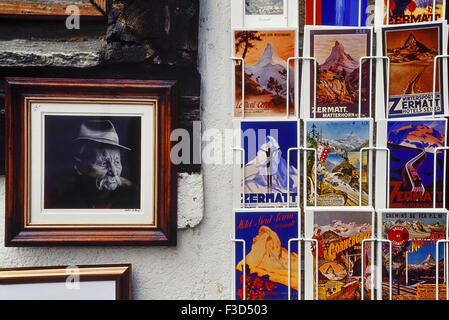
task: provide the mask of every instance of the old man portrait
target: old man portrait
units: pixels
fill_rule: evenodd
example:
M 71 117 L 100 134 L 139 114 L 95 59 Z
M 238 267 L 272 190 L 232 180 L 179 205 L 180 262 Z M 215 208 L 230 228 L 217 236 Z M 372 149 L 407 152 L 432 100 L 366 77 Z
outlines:
M 46 186 L 44 204 L 46 209 L 140 209 L 140 195 L 139 186 L 127 177 L 123 176 L 126 171 L 129 175 L 129 161 L 124 161 L 133 150 L 129 147 L 121 144 L 120 139 L 113 122 L 109 120 L 92 119 L 83 121 L 79 126 L 78 134 L 65 143 L 65 147 L 70 146 L 70 157 L 65 157 L 67 163 L 58 166 L 65 168 L 63 172 L 58 172 L 49 166 L 48 171 L 57 173 L 46 179 L 48 183 Z M 59 148 L 64 150 L 64 145 Z

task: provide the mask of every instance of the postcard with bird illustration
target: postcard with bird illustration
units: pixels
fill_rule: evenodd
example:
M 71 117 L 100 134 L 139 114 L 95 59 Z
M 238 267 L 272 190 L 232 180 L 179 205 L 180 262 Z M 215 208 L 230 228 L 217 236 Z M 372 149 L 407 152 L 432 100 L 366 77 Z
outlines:
M 391 294 L 393 300 L 436 300 L 436 269 L 439 268 L 439 299 L 446 299 L 446 288 L 444 272 L 444 245 L 438 245 L 438 256 L 437 252 L 437 241 L 446 239 L 447 211 L 439 209 L 420 210 L 400 209 L 388 209 L 379 211 L 378 222 L 378 233 L 382 238 L 391 241 L 392 249 L 391 253 L 387 242 L 381 245 L 378 252 L 380 264 L 378 265 L 382 290 L 378 290 L 378 299 L 388 300 L 390 293 L 390 258 L 391 260 L 392 290 Z
M 290 262 L 289 258 L 289 240 L 298 238 L 298 213 L 285 211 L 271 212 L 253 212 L 247 211 L 235 212 L 235 238 L 241 241 L 236 243 L 235 256 L 235 295 L 237 300 L 287 300 L 289 296 L 288 288 L 290 275 L 290 297 L 293 301 L 298 299 L 298 243 L 293 241 L 290 245 Z M 243 247 L 242 239 L 246 245 Z
M 445 0 L 376 0 L 376 6 L 380 7 L 380 12 L 384 12 L 383 24 L 387 24 L 387 13 L 389 10 L 389 24 L 404 24 L 436 21 L 444 19 L 445 9 Z M 381 16 L 379 20 L 383 20 Z M 433 6 L 435 2 L 435 9 Z
M 306 176 L 307 206 L 357 206 L 361 205 L 365 206 L 369 204 L 368 189 L 369 156 L 367 151 L 362 153 L 362 148 L 366 148 L 371 146 L 372 121 L 368 120 L 354 119 L 340 120 L 336 119 L 330 120 L 320 119 L 305 121 L 305 130 L 304 137 L 306 146 L 317 151 L 307 153 L 305 168 Z M 362 164 L 359 162 L 362 157 Z
M 374 211 L 368 210 L 352 209 L 329 210 L 321 208 L 306 210 L 305 216 L 306 236 L 317 242 L 305 244 L 305 278 L 306 300 L 361 300 L 363 291 L 363 298 L 369 300 L 372 294 L 374 270 L 373 263 L 374 254 L 372 243 L 367 242 L 363 243 L 363 240 L 371 239 L 373 233 Z M 364 281 L 362 288 L 362 276 Z M 364 248 L 362 253 L 362 243 Z
M 315 67 L 311 64 L 305 64 L 303 71 L 302 92 L 304 105 L 303 112 L 306 118 L 353 118 L 361 116 L 366 117 L 370 116 L 371 71 L 372 67 L 372 61 L 366 59 L 361 61 L 362 57 L 370 56 L 372 44 L 372 28 L 368 27 L 362 28 L 314 26 L 305 26 L 304 55 L 315 58 L 317 63 L 315 80 Z
M 442 76 L 445 63 L 440 60 L 436 61 L 436 69 L 434 69 L 436 56 L 445 54 L 446 40 L 443 44 L 443 22 L 384 27 L 381 28 L 382 51 L 378 53 L 390 59 L 389 82 L 389 96 L 388 117 L 404 117 L 432 115 L 434 111 L 437 115 L 445 114 L 445 98 L 443 93 L 448 91 L 442 90 L 448 85 Z M 434 90 L 435 81 L 435 100 L 433 94 Z
M 244 166 L 241 170 L 244 178 L 240 178 L 242 191 L 240 199 L 240 205 L 244 208 L 276 208 L 297 207 L 299 199 L 298 190 L 299 181 L 298 172 L 298 151 L 291 148 L 298 148 L 298 123 L 294 121 L 241 121 L 241 145 L 245 152 L 245 159 Z
M 445 152 L 438 152 L 436 164 L 436 170 L 434 173 L 435 157 L 435 152 L 437 148 L 441 148 L 446 146 L 446 140 L 447 120 L 441 119 L 439 120 L 390 120 L 387 124 L 387 146 L 390 151 L 390 161 L 389 165 L 390 179 L 390 208 L 430 208 L 434 207 L 434 186 L 436 182 L 436 207 L 441 208 L 443 204 L 445 168 Z
M 246 117 L 271 116 L 287 116 L 287 99 L 289 99 L 289 115 L 295 114 L 295 65 L 294 61 L 287 65 L 288 58 L 297 56 L 296 35 L 296 30 L 234 30 L 234 56 L 244 60 L 244 69 L 241 62 L 237 61 L 234 70 L 235 116 L 242 116 L 242 111 Z M 289 74 L 289 85 L 287 85 L 287 74 Z

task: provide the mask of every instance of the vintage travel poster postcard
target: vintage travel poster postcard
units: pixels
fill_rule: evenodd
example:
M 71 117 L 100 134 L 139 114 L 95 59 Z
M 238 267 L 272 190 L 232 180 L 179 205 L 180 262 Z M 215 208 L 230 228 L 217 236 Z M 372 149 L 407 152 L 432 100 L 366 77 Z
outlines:
M 435 177 L 434 168 L 434 153 L 436 148 L 446 146 L 446 138 L 447 120 L 414 120 L 412 121 L 388 121 L 387 128 L 387 145 L 390 152 L 390 208 L 433 208 L 434 179 Z M 444 152 L 440 152 L 437 157 L 437 169 L 436 173 L 437 193 L 436 197 L 437 201 L 436 207 L 442 207 L 444 189 L 443 186 L 445 167 L 445 156 Z
M 308 96 L 310 107 L 309 118 L 349 118 L 359 117 L 359 98 L 360 58 L 371 55 L 372 33 L 372 28 L 343 28 L 339 29 L 326 27 L 307 27 L 305 37 L 310 39 L 310 43 L 305 41 L 304 53 L 317 59 L 318 66 L 316 84 L 316 110 L 314 110 L 314 95 L 315 91 L 314 68 L 310 67 L 309 77 L 305 73 L 302 82 L 310 80 L 310 90 L 306 89 L 302 92 Z M 370 115 L 370 105 L 369 101 L 370 87 L 370 60 L 364 60 L 362 68 L 361 113 L 363 118 Z
M 364 261 L 362 270 L 362 241 L 371 238 L 373 231 L 373 211 L 350 210 L 328 211 L 323 210 L 317 211 L 312 209 L 306 211 L 306 236 L 318 241 L 318 261 L 317 260 L 316 244 L 306 245 L 305 254 L 305 265 L 306 299 L 316 299 L 318 294 L 318 300 L 361 300 L 361 290 L 364 290 L 364 299 L 371 300 L 372 279 L 374 275 L 373 262 L 374 253 L 372 243 L 366 243 L 363 251 Z M 362 283 L 362 274 L 364 278 L 364 288 L 361 287 Z M 316 272 L 318 272 L 318 285 L 316 281 Z M 316 270 L 318 262 L 318 271 Z
M 381 7 L 385 13 L 383 24 L 387 24 L 387 9 L 388 5 L 387 1 L 389 1 L 389 24 L 401 24 L 425 22 L 429 22 L 434 21 L 433 16 L 434 10 L 433 6 L 434 0 L 376 0 L 376 5 Z M 435 21 L 444 19 L 445 9 L 444 11 L 445 4 L 445 0 L 435 0 Z
M 349 0 L 305 0 L 306 12 L 306 24 L 309 25 L 343 26 L 358 26 L 359 12 L 359 1 Z M 367 26 L 367 12 L 368 0 L 361 0 L 361 26 Z M 314 8 L 314 4 L 316 13 L 315 22 L 313 18 Z
M 433 110 L 433 96 L 434 58 L 438 55 L 443 54 L 443 23 L 435 23 L 433 24 L 427 24 L 386 27 L 382 27 L 383 55 L 390 57 L 389 117 L 398 117 L 431 115 Z M 437 68 L 436 85 L 435 114 L 444 114 L 444 98 L 442 94 L 443 83 L 441 75 L 442 74 L 441 61 L 439 59 Z
M 293 115 L 295 111 L 295 65 L 293 60 L 287 67 L 287 59 L 296 56 L 296 30 L 234 30 L 234 53 L 235 57 L 243 58 L 245 62 L 244 87 L 244 115 L 249 117 L 266 116 L 285 116 L 287 112 L 286 108 L 287 90 L 289 90 L 289 113 Z M 236 62 L 235 71 L 235 117 L 242 116 L 242 66 Z M 287 73 L 289 73 L 289 85 L 287 85 Z
M 314 206 L 316 196 L 317 206 L 360 206 L 360 179 L 362 183 L 362 206 L 368 205 L 368 152 L 363 153 L 362 161 L 363 169 L 361 174 L 360 153 L 362 148 L 371 146 L 371 138 L 372 124 L 369 120 L 310 120 L 305 122 L 305 138 L 307 147 L 317 150 L 317 164 L 313 152 L 308 152 L 306 168 L 307 176 L 307 206 Z
M 298 151 L 290 151 L 290 159 L 288 159 L 288 149 L 298 147 L 298 123 L 295 121 L 281 121 L 277 122 L 265 121 L 251 122 L 253 121 L 241 121 L 241 144 L 245 152 L 244 175 L 241 186 L 245 193 L 240 200 L 242 207 L 247 208 L 282 208 L 287 207 L 289 201 L 291 207 L 298 207 L 298 193 Z
M 244 284 L 245 286 L 246 300 L 288 300 L 288 243 L 290 239 L 298 238 L 298 216 L 297 212 L 280 211 L 282 212 L 235 212 L 235 238 L 245 241 L 245 252 L 243 252 L 243 243 L 236 242 L 235 259 L 235 294 L 237 300 L 244 300 Z M 290 255 L 291 271 L 290 269 L 291 300 L 298 299 L 298 247 L 297 242 L 292 242 Z M 244 267 L 246 271 L 245 279 L 243 273 Z
M 387 210 L 379 214 L 379 226 L 382 238 L 390 240 L 392 244 L 392 253 L 390 253 L 388 243 L 383 244 L 381 250 L 381 269 L 382 299 L 389 299 L 389 259 L 392 258 L 392 273 L 393 277 L 392 294 L 392 300 L 436 300 L 436 268 L 439 268 L 439 295 L 441 299 L 446 299 L 446 287 L 444 283 L 444 249 L 442 244 L 438 250 L 438 261 L 436 261 L 436 242 L 446 238 L 446 212 L 434 210 L 425 211 Z

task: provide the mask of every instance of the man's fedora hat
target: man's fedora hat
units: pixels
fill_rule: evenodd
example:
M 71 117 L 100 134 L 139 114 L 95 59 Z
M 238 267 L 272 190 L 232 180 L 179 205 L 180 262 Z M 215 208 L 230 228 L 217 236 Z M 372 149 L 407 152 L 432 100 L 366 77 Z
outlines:
M 81 124 L 79 133 L 79 137 L 73 140 L 74 141 L 86 140 L 111 145 L 127 150 L 131 150 L 130 148 L 123 146 L 119 144 L 119 138 L 112 122 L 108 120 L 88 120 Z

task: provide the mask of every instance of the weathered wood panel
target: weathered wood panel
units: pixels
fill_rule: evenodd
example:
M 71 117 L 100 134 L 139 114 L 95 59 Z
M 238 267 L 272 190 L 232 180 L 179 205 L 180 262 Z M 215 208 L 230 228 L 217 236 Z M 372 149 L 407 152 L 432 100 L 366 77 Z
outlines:
M 106 11 L 101 11 L 100 9 L 106 8 L 106 1 L 101 0 L 97 3 L 86 0 L 84 1 L 77 0 L 73 1 L 55 0 L 48 0 L 44 1 L 40 0 L 30 0 L 26 1 L 14 0 L 0 0 L 0 16 L 31 17 L 67 17 L 66 8 L 70 5 L 76 5 L 79 9 L 80 16 L 89 17 L 103 18 Z

